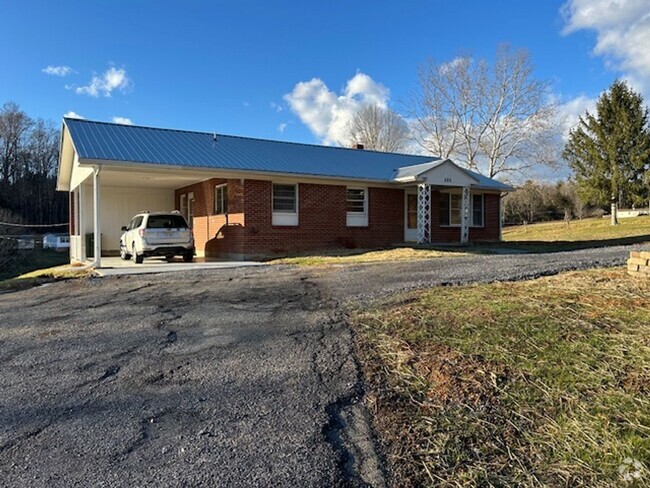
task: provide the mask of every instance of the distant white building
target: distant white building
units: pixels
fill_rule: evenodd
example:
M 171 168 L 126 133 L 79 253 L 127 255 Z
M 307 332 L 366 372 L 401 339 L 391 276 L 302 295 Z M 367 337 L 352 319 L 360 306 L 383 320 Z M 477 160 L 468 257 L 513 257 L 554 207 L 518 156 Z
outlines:
M 70 245 L 70 239 L 69 234 L 59 234 L 50 233 L 43 235 L 42 244 L 43 249 L 51 249 L 59 251 L 65 251 L 69 249 Z

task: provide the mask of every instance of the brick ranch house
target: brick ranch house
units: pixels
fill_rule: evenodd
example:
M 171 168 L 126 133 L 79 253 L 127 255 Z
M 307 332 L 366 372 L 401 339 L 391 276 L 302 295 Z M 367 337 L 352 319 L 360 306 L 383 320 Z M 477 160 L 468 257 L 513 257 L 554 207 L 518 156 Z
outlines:
M 118 254 L 121 229 L 139 211 L 180 210 L 192 225 L 198 256 L 244 259 L 328 248 L 353 247 L 371 248 L 403 243 L 467 243 L 471 241 L 499 241 L 501 232 L 500 199 L 511 188 L 497 181 L 461 168 L 451 161 L 431 157 L 283 142 L 217 134 L 123 125 L 76 119 L 64 118 L 60 147 L 57 189 L 70 193 L 70 260 L 85 261 L 88 256 L 114 255 Z

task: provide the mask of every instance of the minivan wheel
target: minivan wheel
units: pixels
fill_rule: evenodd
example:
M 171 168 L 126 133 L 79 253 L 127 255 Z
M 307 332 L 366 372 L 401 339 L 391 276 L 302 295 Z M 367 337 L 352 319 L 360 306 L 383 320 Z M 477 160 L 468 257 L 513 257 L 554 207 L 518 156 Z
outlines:
M 126 248 L 121 245 L 120 246 L 120 258 L 123 260 L 129 260 L 131 257 L 131 255 L 126 252 Z
M 135 245 L 135 243 L 132 243 L 132 258 L 135 264 L 141 264 L 143 261 L 144 256 L 142 255 L 138 255 Z

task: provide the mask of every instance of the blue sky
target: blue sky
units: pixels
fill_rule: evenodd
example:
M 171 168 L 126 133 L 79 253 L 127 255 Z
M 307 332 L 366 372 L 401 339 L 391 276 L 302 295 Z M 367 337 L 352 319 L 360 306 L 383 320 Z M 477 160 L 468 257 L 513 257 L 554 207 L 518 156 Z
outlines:
M 624 77 L 645 93 L 650 74 L 650 56 L 644 46 L 650 45 L 650 0 L 601 0 L 400 1 L 287 1 L 111 0 L 58 1 L 0 0 L 2 24 L 0 102 L 15 101 L 31 116 L 57 120 L 70 111 L 89 119 L 130 121 L 136 124 L 199 130 L 303 142 L 326 142 L 334 130 L 331 110 L 350 110 L 346 99 L 382 98 L 399 112 L 417 85 L 417 70 L 429 57 L 446 62 L 461 54 L 491 58 L 500 42 L 529 49 L 539 78 L 550 80 L 553 94 L 571 117 L 593 105 L 593 101 L 616 77 Z

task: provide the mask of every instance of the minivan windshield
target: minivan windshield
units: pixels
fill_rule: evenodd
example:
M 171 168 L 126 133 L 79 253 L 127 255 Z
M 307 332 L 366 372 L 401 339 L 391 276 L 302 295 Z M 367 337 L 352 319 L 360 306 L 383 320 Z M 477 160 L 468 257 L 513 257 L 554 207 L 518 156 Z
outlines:
M 187 225 L 183 216 L 179 215 L 152 215 L 148 217 L 147 228 L 156 229 L 183 228 L 187 228 Z

